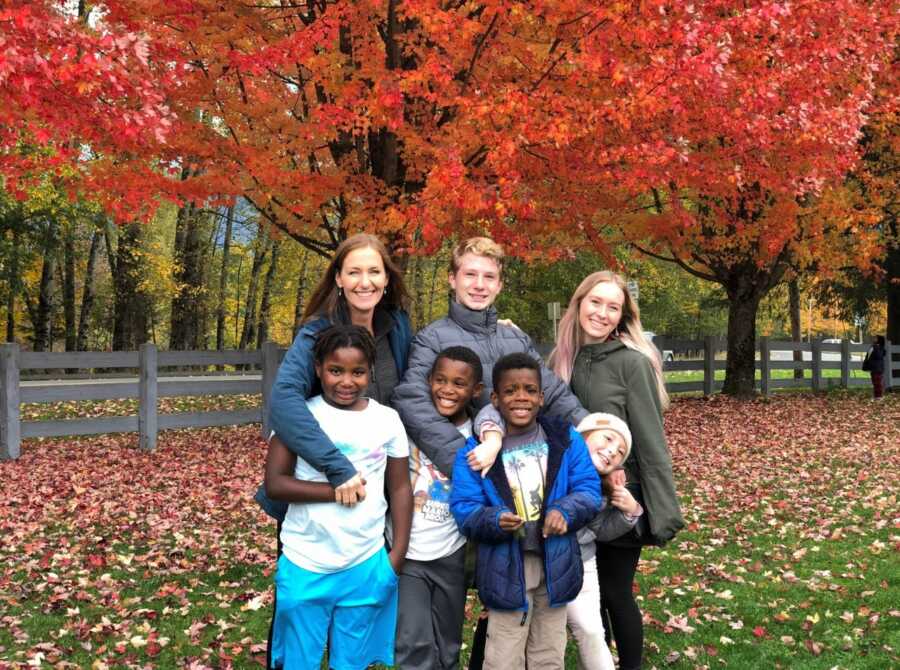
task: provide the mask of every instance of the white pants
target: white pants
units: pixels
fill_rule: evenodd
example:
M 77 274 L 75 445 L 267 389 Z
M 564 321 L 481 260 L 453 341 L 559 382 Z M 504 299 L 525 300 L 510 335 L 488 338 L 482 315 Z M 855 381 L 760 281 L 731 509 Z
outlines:
M 600 595 L 596 560 L 592 559 L 584 563 L 584 577 L 582 589 L 574 600 L 567 604 L 566 608 L 568 625 L 577 642 L 580 670 L 615 670 L 613 659 L 605 640 L 604 631 L 600 609 Z

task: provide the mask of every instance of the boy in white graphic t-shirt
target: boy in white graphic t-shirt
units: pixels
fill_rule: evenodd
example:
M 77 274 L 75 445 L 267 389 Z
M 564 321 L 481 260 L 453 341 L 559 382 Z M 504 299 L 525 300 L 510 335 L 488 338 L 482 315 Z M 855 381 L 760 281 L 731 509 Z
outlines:
M 466 539 L 460 534 L 449 507 L 451 482 L 416 446 L 410 443 L 410 478 L 412 483 L 414 507 L 409 546 L 399 580 L 399 601 L 394 662 L 404 670 L 454 670 L 458 668 L 466 595 L 464 563 Z M 467 347 L 455 346 L 442 350 L 436 358 L 428 378 L 431 399 L 438 413 L 454 424 L 465 439 L 471 436 L 470 401 L 482 393 L 482 365 L 477 355 Z

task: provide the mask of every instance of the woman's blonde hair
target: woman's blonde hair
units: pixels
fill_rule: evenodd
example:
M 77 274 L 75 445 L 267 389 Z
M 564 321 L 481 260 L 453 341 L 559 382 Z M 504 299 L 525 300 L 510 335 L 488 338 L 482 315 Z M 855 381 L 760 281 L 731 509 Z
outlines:
M 624 276 L 610 271 L 598 271 L 587 276 L 576 289 L 559 323 L 556 346 L 550 354 L 549 365 L 560 378 L 570 384 L 577 353 L 587 341 L 579 320 L 580 305 L 585 296 L 600 283 L 609 282 L 617 285 L 624 295 L 621 319 L 616 329 L 618 338 L 627 347 L 643 354 L 650 360 L 657 382 L 657 388 L 661 404 L 664 409 L 668 406 L 668 395 L 665 388 L 660 352 L 644 335 L 638 307 L 630 294 Z

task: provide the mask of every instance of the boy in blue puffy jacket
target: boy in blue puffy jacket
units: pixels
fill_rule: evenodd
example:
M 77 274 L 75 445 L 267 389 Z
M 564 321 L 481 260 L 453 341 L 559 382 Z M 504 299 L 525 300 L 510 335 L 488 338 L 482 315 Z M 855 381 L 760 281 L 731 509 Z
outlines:
M 575 532 L 596 516 L 601 506 L 600 481 L 581 436 L 566 422 L 537 416 L 543 403 L 540 364 L 527 354 L 515 353 L 502 357 L 493 367 L 491 400 L 508 426 L 497 465 L 484 478 L 467 464 L 467 454 L 478 445 L 472 437 L 457 455 L 450 506 L 462 534 L 478 542 L 476 580 L 480 598 L 489 611 L 484 670 L 515 667 L 527 667 L 563 670 L 566 639 L 566 604 L 577 596 L 582 586 L 583 568 Z

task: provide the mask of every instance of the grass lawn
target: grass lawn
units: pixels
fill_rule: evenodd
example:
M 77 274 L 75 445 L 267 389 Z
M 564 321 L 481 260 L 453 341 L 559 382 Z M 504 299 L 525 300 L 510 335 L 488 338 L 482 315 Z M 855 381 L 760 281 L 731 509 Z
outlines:
M 900 505 L 900 394 L 877 403 L 859 392 L 793 393 L 742 404 L 722 397 L 675 399 L 665 421 L 688 527 L 668 546 L 644 551 L 637 592 L 645 616 L 646 668 L 900 668 Z M 264 448 L 255 426 L 238 428 L 164 432 L 153 455 L 137 451 L 135 435 L 26 441 L 19 461 L 0 463 L 0 668 L 262 668 L 269 614 L 275 529 L 250 499 L 261 476 Z M 570 647 L 567 667 L 576 667 Z

